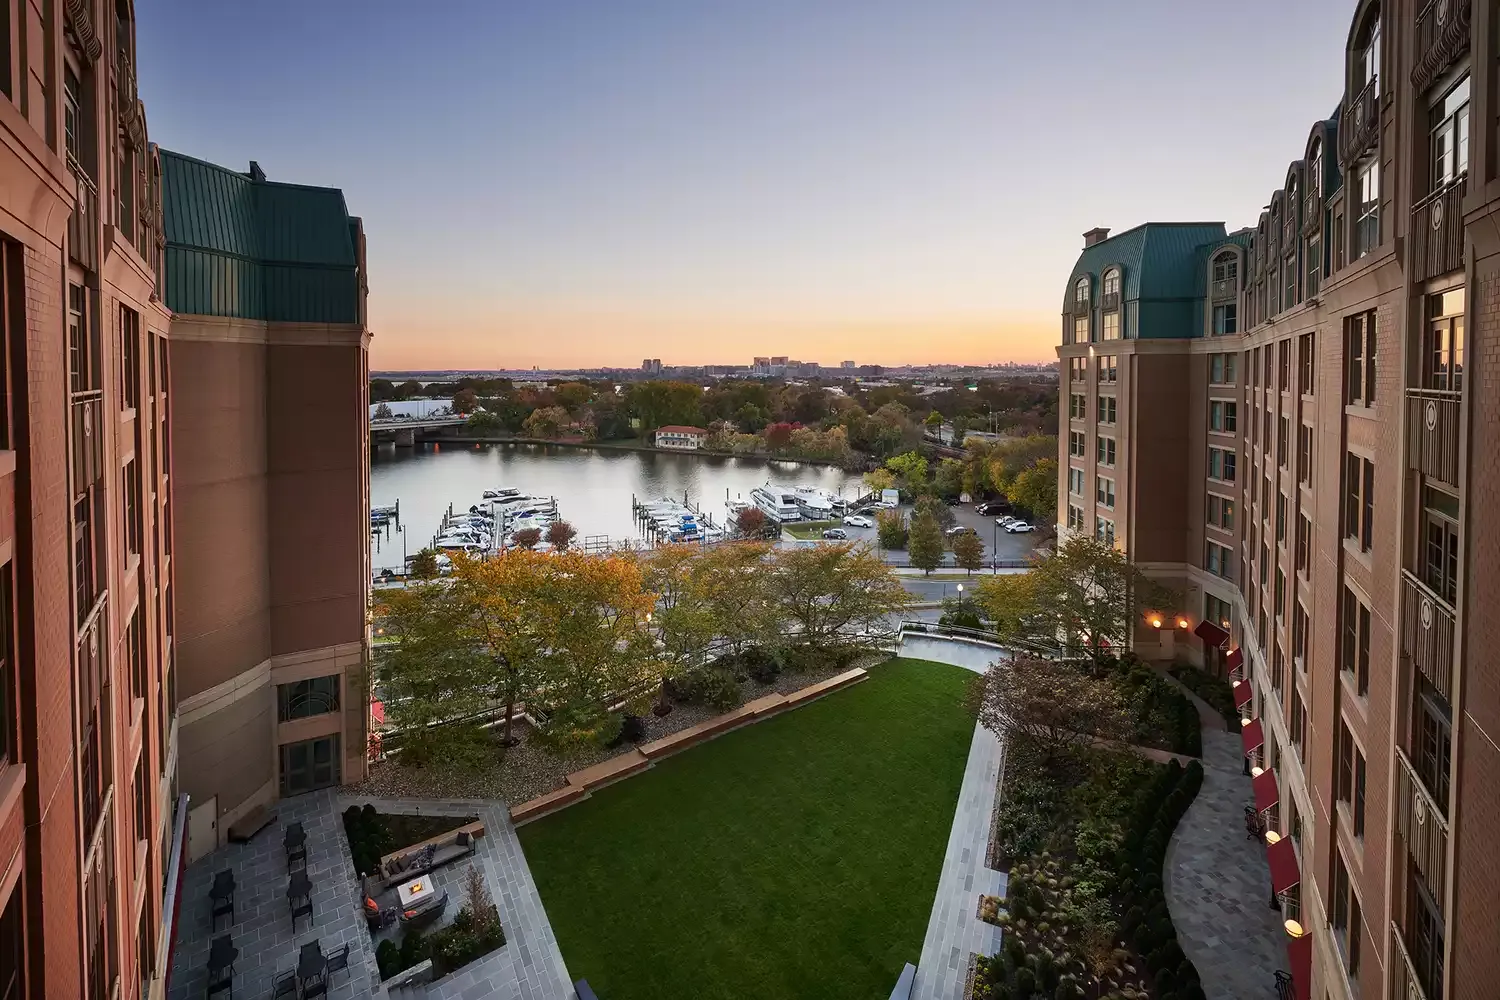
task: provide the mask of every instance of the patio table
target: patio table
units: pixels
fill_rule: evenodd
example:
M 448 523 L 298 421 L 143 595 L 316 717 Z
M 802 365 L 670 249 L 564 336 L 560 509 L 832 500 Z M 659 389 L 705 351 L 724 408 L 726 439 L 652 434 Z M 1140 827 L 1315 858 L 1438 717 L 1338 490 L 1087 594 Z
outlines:
M 408 908 L 434 895 L 437 889 L 429 875 L 403 884 L 398 887 L 398 895 L 403 909 Z

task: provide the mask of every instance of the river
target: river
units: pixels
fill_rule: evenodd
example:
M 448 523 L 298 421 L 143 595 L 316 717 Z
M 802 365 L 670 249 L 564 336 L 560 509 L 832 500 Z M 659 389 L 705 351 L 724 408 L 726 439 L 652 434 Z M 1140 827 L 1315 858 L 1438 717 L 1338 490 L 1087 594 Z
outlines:
M 430 543 L 449 504 L 461 511 L 480 501 L 484 489 L 516 488 L 530 495 L 555 497 L 560 515 L 577 529 L 580 542 L 587 536 L 607 535 L 617 543 L 640 538 L 631 510 L 631 499 L 688 498 L 720 525 L 725 521 L 725 497 L 747 499 L 751 490 L 767 482 L 814 485 L 853 497 L 860 486 L 860 475 L 833 468 L 789 462 L 642 451 L 520 444 L 464 445 L 423 444 L 411 449 L 378 448 L 371 456 L 371 506 L 399 505 L 407 553 L 413 553 Z M 372 537 L 372 567 L 400 569 L 403 561 L 403 538 L 394 529 Z

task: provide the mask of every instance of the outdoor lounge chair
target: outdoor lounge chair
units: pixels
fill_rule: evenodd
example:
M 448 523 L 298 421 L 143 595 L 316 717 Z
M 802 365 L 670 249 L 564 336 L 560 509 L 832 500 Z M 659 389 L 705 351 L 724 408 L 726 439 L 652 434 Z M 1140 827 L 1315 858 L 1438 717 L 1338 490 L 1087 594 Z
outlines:
M 401 915 L 401 922 L 403 927 L 409 930 L 427 926 L 435 922 L 445 910 L 448 900 L 448 893 L 444 892 L 440 895 L 424 901 L 411 908 L 404 910 Z

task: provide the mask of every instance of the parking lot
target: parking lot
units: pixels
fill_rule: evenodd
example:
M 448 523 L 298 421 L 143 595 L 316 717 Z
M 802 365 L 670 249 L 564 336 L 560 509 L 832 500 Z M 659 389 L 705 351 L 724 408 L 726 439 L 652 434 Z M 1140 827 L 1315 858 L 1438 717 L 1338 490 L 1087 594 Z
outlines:
M 1023 561 L 1029 558 L 1035 547 L 1036 533 L 1012 534 L 1006 532 L 996 524 L 996 517 L 977 514 L 972 503 L 949 507 L 955 516 L 957 524 L 973 528 L 984 544 L 984 558 L 987 563 L 996 558 L 1003 564 L 1008 561 Z M 883 558 L 896 564 L 905 564 L 908 556 L 904 550 L 885 550 L 879 548 L 876 529 L 843 525 L 851 541 L 861 541 L 880 551 Z M 912 512 L 911 505 L 904 505 L 900 508 L 909 519 Z M 946 564 L 952 565 L 952 553 L 946 553 Z M 874 521 L 874 511 L 866 515 Z

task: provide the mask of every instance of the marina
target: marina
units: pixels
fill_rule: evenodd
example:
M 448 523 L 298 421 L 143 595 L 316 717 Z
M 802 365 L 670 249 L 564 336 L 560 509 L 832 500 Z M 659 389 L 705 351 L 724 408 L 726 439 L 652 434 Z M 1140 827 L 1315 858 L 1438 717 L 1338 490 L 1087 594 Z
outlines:
M 753 505 L 778 522 L 833 519 L 869 497 L 858 474 L 834 468 L 768 460 L 523 445 L 429 445 L 409 450 L 381 449 L 372 454 L 370 478 L 372 569 L 400 573 L 409 558 L 425 547 L 482 554 L 513 544 L 515 532 L 534 527 L 544 536 L 553 523 L 566 520 L 577 533 L 570 546 L 587 551 L 647 547 L 669 541 L 711 544 L 728 536 L 736 511 Z

